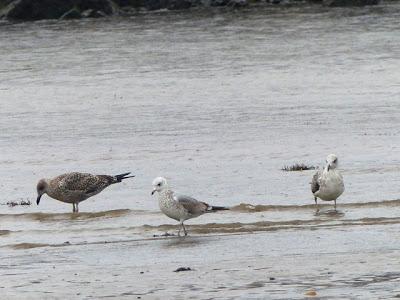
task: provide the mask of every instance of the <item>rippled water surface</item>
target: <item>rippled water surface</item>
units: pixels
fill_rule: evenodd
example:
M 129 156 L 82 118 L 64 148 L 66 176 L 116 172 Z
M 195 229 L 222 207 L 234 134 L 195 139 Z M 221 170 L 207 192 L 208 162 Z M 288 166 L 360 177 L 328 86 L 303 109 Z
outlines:
M 104 297 L 134 299 L 196 298 L 213 299 L 303 299 L 316 293 L 320 299 L 386 299 L 400 295 L 400 208 L 398 176 L 400 169 L 400 22 L 400 4 L 386 3 L 376 7 L 349 9 L 329 9 L 317 7 L 254 7 L 243 10 L 218 10 L 140 14 L 132 17 L 63 22 L 0 23 L 0 203 L 25 200 L 35 201 L 37 180 L 73 170 L 112 175 L 132 170 L 136 178 L 127 180 L 80 204 L 80 214 L 71 214 L 72 207 L 44 196 L 39 206 L 0 206 L 1 296 L 11 299 L 96 299 Z M 161 236 L 166 232 L 176 233 L 175 222 L 160 214 L 156 198 L 150 196 L 152 178 L 165 176 L 175 190 L 214 204 L 232 206 L 232 211 L 206 215 L 187 222 L 190 236 L 186 238 Z M 281 167 L 299 162 L 320 167 L 330 152 L 338 154 L 347 189 L 339 199 L 337 213 L 328 202 L 316 213 L 308 184 L 314 171 L 282 172 Z M 192 271 L 173 273 L 179 267 L 190 267 Z

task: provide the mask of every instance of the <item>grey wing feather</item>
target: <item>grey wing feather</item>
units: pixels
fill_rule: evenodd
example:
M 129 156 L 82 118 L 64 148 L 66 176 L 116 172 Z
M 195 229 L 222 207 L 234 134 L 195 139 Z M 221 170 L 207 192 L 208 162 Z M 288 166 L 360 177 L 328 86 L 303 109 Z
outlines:
M 321 171 L 319 170 L 313 175 L 311 185 L 311 189 L 313 194 L 319 190 L 320 186 L 320 181 Z
M 110 184 L 110 180 L 106 177 L 94 175 L 86 173 L 79 173 L 75 172 L 66 174 L 60 176 L 59 181 L 59 186 L 66 190 L 80 192 L 87 194 L 91 194 L 92 193 L 103 189 Z
M 180 203 L 189 213 L 194 215 L 204 213 L 206 212 L 209 206 L 208 204 L 197 200 L 191 197 L 184 195 L 174 194 L 174 199 Z

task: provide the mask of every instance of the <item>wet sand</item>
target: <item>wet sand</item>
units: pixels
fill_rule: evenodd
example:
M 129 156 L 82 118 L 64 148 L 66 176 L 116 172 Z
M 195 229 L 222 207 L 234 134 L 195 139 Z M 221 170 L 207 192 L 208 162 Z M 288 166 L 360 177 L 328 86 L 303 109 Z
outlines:
M 104 241 L 47 245 L 33 244 L 22 244 L 0 249 L 3 257 L 2 271 L 4 279 L 1 285 L 3 296 L 16 299 L 33 298 L 50 299 L 54 298 L 85 299 L 93 298 L 160 299 L 170 298 L 181 299 L 230 299 L 239 297 L 249 299 L 305 299 L 307 293 L 315 291 L 318 299 L 388 299 L 399 295 L 400 267 L 399 262 L 400 218 L 383 219 L 366 222 L 341 222 L 332 218 L 328 227 L 319 224 L 267 226 L 261 229 L 253 225 L 256 230 L 225 234 L 219 233 L 218 228 L 213 228 L 214 233 L 196 234 L 207 225 L 191 228 L 192 235 L 184 238 L 175 237 L 161 238 L 122 238 L 112 241 L 105 236 Z M 173 272 L 180 267 L 191 267 L 191 271 Z
M 231 299 L 235 298 L 256 299 L 304 299 L 315 292 L 318 299 L 388 299 L 399 295 L 400 265 L 398 261 L 400 245 L 400 201 L 364 205 L 360 207 L 342 206 L 337 212 L 325 205 L 317 214 L 312 207 L 270 208 L 256 212 L 249 212 L 241 206 L 220 214 L 210 214 L 189 223 L 189 237 L 162 236 L 165 232 L 176 234 L 178 226 L 172 225 L 155 225 L 162 217 L 154 213 L 154 225 L 120 227 L 112 224 L 134 224 L 136 219 L 143 219 L 139 211 L 114 211 L 78 214 L 25 214 L 5 217 L 6 220 L 17 218 L 23 223 L 40 224 L 40 228 L 33 228 L 19 232 L 2 232 L 0 252 L 3 258 L 2 271 L 4 279 L 0 285 L 2 295 L 10 299 L 59 299 L 120 298 L 133 299 L 140 297 L 144 299 Z M 189 267 L 191 271 L 173 272 L 180 267 Z M 284 220 L 289 215 L 297 218 Z

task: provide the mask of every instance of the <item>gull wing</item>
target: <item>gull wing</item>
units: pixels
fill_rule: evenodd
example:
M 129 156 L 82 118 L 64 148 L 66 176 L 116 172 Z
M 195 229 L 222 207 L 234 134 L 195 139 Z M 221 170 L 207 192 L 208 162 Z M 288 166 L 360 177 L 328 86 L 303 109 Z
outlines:
M 184 195 L 174 194 L 173 196 L 174 200 L 175 200 L 185 208 L 190 214 L 197 215 L 201 214 L 206 212 L 209 206 L 207 203 L 199 201 L 191 197 Z
M 113 177 L 105 175 L 95 175 L 84 173 L 72 172 L 74 173 L 69 173 L 61 175 L 56 178 L 59 182 L 58 184 L 60 188 L 65 190 L 84 193 L 85 194 L 89 194 L 97 192 L 102 190 L 108 186 L 113 183 Z
M 313 175 L 311 185 L 311 189 L 313 194 L 319 191 L 321 182 L 320 181 L 322 172 L 323 171 L 319 170 Z

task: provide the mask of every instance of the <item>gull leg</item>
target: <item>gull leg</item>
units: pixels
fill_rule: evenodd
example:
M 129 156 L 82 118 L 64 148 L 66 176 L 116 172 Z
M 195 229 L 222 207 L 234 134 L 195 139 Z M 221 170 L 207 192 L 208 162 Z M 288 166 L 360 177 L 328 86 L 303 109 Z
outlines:
M 186 229 L 182 221 L 181 225 L 182 223 L 182 227 L 184 232 L 184 236 L 188 236 L 186 235 L 188 234 Z
M 334 201 L 334 208 L 336 212 L 336 198 Z
M 181 221 L 180 222 L 180 226 L 181 224 L 180 228 L 178 232 L 178 236 L 181 236 L 180 233 L 183 228 L 184 236 L 187 236 L 187 231 L 183 223 L 185 221 L 183 220 Z
M 317 197 L 314 196 L 315 203 L 316 207 L 316 210 L 318 213 L 319 209 L 317 201 Z
M 179 228 L 178 232 L 178 236 L 182 236 L 180 234 L 182 227 L 182 223 L 180 224 L 181 226 Z
M 72 203 L 73 207 L 73 212 L 74 214 L 76 210 L 75 207 L 75 203 Z
M 79 203 L 78 201 L 76 204 L 76 213 L 80 212 L 79 211 L 78 205 Z

